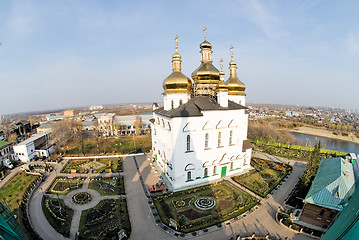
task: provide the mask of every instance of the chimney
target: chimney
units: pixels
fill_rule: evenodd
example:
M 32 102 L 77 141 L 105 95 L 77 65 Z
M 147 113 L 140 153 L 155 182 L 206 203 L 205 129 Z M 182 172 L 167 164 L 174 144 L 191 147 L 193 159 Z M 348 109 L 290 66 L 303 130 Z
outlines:
M 347 169 L 345 172 L 345 177 L 348 178 L 349 176 L 349 171 Z

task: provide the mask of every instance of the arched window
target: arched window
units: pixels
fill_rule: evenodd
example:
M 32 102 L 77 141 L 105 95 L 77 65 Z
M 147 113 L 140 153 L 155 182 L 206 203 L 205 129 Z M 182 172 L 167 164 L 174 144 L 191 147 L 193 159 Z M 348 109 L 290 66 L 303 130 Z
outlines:
M 208 175 L 208 168 L 204 168 L 204 177 L 207 177 Z
M 174 101 L 172 99 L 171 104 L 171 109 L 175 108 L 174 107 Z
M 205 149 L 208 149 L 208 143 L 209 135 L 207 132 L 205 135 Z
M 217 166 L 214 166 L 213 169 L 213 175 L 215 175 L 217 171 Z
M 179 104 L 182 105 L 183 104 L 183 100 L 181 100 L 183 99 L 179 100 Z
M 232 145 L 233 132 L 231 129 L 229 139 L 229 145 Z
M 187 174 L 187 181 L 190 180 L 191 180 L 191 171 L 188 171 Z
M 230 170 L 233 170 L 233 164 L 235 163 L 231 162 L 230 165 Z
M 187 151 L 191 151 L 191 142 L 190 135 L 187 135 Z
M 219 132 L 218 135 L 218 147 L 222 146 L 221 145 L 221 132 Z

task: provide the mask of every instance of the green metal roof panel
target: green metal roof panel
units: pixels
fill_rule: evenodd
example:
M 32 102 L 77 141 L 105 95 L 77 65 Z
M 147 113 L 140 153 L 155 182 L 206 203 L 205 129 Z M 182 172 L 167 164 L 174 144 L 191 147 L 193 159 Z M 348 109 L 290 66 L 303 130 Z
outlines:
M 313 204 L 340 211 L 342 210 L 342 206 L 340 204 L 341 201 L 348 192 L 351 187 L 353 186 L 355 181 L 354 178 L 353 168 L 351 164 L 345 160 L 341 158 L 328 158 L 322 160 L 315 178 L 312 183 L 312 185 L 304 201 L 305 202 Z M 346 173 L 349 175 L 346 177 Z
M 1 214 L 0 215 L 0 236 L 4 237 L 4 239 L 9 240 L 21 240 L 20 238 L 13 230 L 8 224 L 5 220 Z
M 339 240 L 337 239 L 346 240 L 358 239 L 359 234 L 359 182 L 358 180 L 353 187 L 355 192 L 350 196 L 346 196 L 349 200 L 347 204 L 344 207 L 344 208 L 339 214 L 332 225 L 323 236 L 321 239 L 324 240 Z M 351 190 L 347 195 L 351 194 Z
M 11 143 L 7 141 L 3 140 L 1 140 L 0 143 L 0 150 L 10 145 L 11 145 Z

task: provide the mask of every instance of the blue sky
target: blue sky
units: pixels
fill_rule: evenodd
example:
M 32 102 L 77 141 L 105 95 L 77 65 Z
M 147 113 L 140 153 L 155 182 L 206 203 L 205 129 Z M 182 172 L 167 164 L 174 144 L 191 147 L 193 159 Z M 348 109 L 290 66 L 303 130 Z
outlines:
M 179 34 L 179 51 L 182 56 L 183 73 L 189 77 L 200 64 L 199 44 L 203 41 L 203 26 L 207 27 L 207 40 L 212 43 L 214 64 L 219 68 L 219 59 L 223 58 L 227 79 L 230 56 L 230 44 L 234 45 L 234 58 L 239 67 L 239 78 L 246 84 L 247 102 L 254 103 L 293 104 L 317 106 L 334 106 L 344 108 L 359 109 L 358 93 L 359 82 L 359 1 L 302 1 L 215 1 L 99 1 L 15 1 L 5 0 L 0 2 L 0 71 L 1 95 L 0 114 L 104 104 L 151 102 L 162 101 L 162 82 L 171 72 L 171 56 L 174 52 L 174 35 Z

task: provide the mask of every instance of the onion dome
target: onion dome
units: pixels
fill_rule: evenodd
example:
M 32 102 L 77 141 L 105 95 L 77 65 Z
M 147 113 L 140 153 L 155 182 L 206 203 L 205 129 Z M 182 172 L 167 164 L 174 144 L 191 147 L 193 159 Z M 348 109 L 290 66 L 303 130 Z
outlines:
M 212 46 L 206 39 L 206 28 L 204 28 L 204 40 L 200 45 L 201 52 L 200 50 L 200 52 L 202 56 L 201 65 L 193 72 L 191 76 L 195 83 L 213 83 L 217 84 L 219 80 L 219 70 L 215 67 L 213 66 L 212 61 Z
M 228 85 L 228 89 L 229 95 L 238 95 L 245 96 L 245 88 L 246 88 L 245 84 L 238 79 L 237 72 L 237 68 L 236 63 L 233 59 L 233 46 L 231 46 L 231 61 L 229 62 L 230 76 L 226 83 Z
M 163 89 L 165 90 L 164 94 L 171 93 L 191 93 L 192 83 L 192 81 L 181 72 L 181 56 L 178 52 L 178 36 L 176 36 L 176 51 L 172 56 L 172 68 L 173 72 L 164 80 L 163 85 Z

